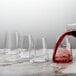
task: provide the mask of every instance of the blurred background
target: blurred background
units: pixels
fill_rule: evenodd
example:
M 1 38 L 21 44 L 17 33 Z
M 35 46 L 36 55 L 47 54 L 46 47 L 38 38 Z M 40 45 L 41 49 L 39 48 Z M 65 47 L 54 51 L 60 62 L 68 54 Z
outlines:
M 24 32 L 26 35 L 30 34 L 35 38 L 33 39 L 44 37 L 42 36 L 46 37 L 47 41 L 47 47 L 49 48 L 53 48 L 56 42 L 59 35 L 63 33 L 66 29 L 66 26 L 67 24 L 76 23 L 76 0 L 0 0 L 0 48 L 3 48 L 5 35 L 4 36 L 4 32 L 12 32 L 19 31 L 20 34 Z M 74 38 L 72 38 L 71 43 L 73 48 L 75 48 L 76 46 L 76 39 Z

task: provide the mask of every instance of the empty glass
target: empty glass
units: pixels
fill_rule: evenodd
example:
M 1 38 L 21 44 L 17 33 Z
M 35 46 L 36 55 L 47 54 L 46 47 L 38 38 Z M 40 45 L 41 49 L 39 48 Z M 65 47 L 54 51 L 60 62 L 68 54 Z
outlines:
M 28 46 L 29 54 L 30 60 L 33 56 L 34 58 L 34 37 L 33 39 L 32 35 L 28 35 L 29 43 L 29 48 Z
M 0 32 L 0 54 L 5 54 L 5 49 L 6 37 L 6 32 Z
M 19 55 L 19 33 L 17 32 L 7 32 L 6 34 L 6 38 L 5 42 L 6 46 L 5 44 L 6 50 L 6 55 L 7 55 L 6 59 L 10 61 L 15 61 L 19 59 L 20 58 Z
M 31 35 L 27 35 L 23 34 L 22 36 L 21 34 L 21 46 L 20 44 L 21 50 L 20 57 L 26 60 L 30 60 L 30 59 L 33 55 L 32 48 L 33 50 L 33 39 Z
M 71 44 L 71 49 L 73 49 L 74 50 L 76 46 L 75 47 L 76 43 L 76 38 L 68 37 L 67 36 L 66 43 L 70 42 L 69 43 Z M 76 32 L 76 23 L 72 23 L 74 24 L 67 24 L 66 27 L 66 31 L 74 30 L 73 31 L 75 30 Z M 72 51 L 73 57 L 75 60 L 76 58 L 76 51 Z M 70 44 L 66 44 L 68 45 Z M 67 41 L 67 39 L 68 39 L 68 40 Z
M 49 60 L 49 59 L 48 55 L 49 57 L 48 51 L 46 47 L 46 41 L 44 37 L 43 38 L 35 40 L 34 43 L 34 49 L 35 47 L 34 53 L 34 57 L 29 61 L 32 62 L 45 62 Z

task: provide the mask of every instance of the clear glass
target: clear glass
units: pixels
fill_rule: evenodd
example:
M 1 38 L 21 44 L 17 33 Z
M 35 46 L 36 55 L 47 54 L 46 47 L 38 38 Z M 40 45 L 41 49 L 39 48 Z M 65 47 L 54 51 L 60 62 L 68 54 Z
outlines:
M 34 56 L 34 37 L 33 39 L 32 35 L 28 35 L 29 43 L 29 49 L 28 47 L 30 59 L 32 59 Z
M 14 61 L 19 60 L 20 56 L 19 55 L 19 33 L 17 32 L 7 32 L 6 34 L 6 38 L 5 42 L 6 46 L 5 44 L 6 50 L 6 60 L 10 61 Z
M 20 41 L 21 41 L 20 46 L 21 50 L 20 55 L 21 58 L 25 60 L 30 60 L 32 58 L 33 54 L 32 49 L 33 51 L 33 39 L 31 35 L 25 35 L 24 33 L 22 34 L 21 34 L 20 38 L 21 36 Z
M 67 45 L 70 45 L 68 43 L 70 43 L 71 44 L 71 49 L 75 50 L 75 47 L 76 47 L 75 45 L 76 45 L 76 38 L 73 37 L 73 38 L 72 37 L 67 37 L 66 41 Z M 73 23 L 73 24 L 68 24 L 66 25 L 66 31 L 75 30 L 76 31 L 76 23 Z M 73 59 L 76 59 L 76 51 L 72 51 L 72 54 L 73 54 Z M 69 39 L 67 40 L 67 39 Z M 68 41 L 68 40 L 70 40 Z
M 0 32 L 0 54 L 5 54 L 6 53 L 5 50 L 6 46 L 5 48 L 6 38 L 6 32 Z
M 46 41 L 44 37 L 43 38 L 35 40 L 34 43 L 34 49 L 35 47 L 34 53 L 34 57 L 29 61 L 32 62 L 47 62 L 49 59 L 49 53 L 47 48 L 46 47 Z

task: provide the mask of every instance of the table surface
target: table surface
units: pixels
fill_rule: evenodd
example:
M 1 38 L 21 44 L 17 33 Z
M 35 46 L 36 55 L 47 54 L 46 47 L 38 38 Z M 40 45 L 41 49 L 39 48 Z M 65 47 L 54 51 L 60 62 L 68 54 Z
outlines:
M 62 64 L 60 64 L 52 63 L 51 58 L 52 58 L 52 54 L 53 50 L 51 49 L 49 49 L 49 55 L 50 61 L 43 63 L 31 63 L 26 61 L 21 63 L 22 62 L 8 62 L 4 60 L 4 57 L 3 55 L 0 55 L 1 56 L 0 61 L 0 76 L 57 76 L 61 75 L 70 76 L 73 74 L 73 76 L 76 76 L 76 62 L 74 58 L 74 61 L 72 63 Z M 74 53 L 73 51 L 73 55 L 75 58 L 76 52 L 74 50 L 76 49 L 73 49 Z M 3 59 L 1 59 L 2 57 Z

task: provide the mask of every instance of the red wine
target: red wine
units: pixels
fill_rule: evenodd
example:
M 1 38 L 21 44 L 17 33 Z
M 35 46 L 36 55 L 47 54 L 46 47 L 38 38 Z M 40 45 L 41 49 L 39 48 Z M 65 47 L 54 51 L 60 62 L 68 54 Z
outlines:
M 53 56 L 53 62 L 60 63 L 67 63 L 72 61 L 73 59 L 72 55 L 71 50 L 66 47 L 63 47 L 58 49 L 59 46 L 63 40 L 66 35 L 68 36 L 72 36 L 76 37 L 76 31 L 68 31 L 70 32 L 66 32 L 61 35 L 55 46 Z M 56 53 L 59 51 L 61 53 Z

